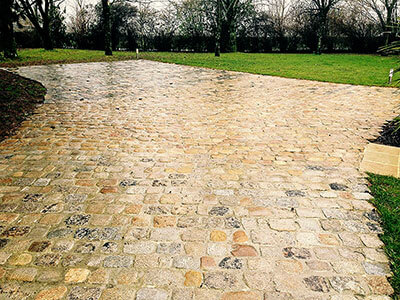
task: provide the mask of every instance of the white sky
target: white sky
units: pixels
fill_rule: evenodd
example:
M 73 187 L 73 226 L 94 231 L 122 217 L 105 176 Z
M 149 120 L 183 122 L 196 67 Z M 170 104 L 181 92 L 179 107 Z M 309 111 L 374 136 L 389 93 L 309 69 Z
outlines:
M 153 8 L 161 10 L 162 9 L 168 4 L 169 0 L 127 0 L 134 4 L 145 3 L 151 3 Z M 67 21 L 74 12 L 74 9 L 76 1 L 74 0 L 65 0 L 65 4 L 67 13 Z M 96 4 L 102 0 L 84 0 L 85 5 L 86 4 Z M 265 0 L 254 0 L 255 4 L 265 4 Z M 287 1 L 285 2 L 290 4 L 292 2 L 297 0 L 284 0 Z
M 159 9 L 163 8 L 166 3 L 168 3 L 168 0 L 134 0 L 133 3 L 146 2 L 152 2 L 154 8 Z M 73 0 L 65 0 L 65 3 L 67 11 L 67 15 L 71 15 L 72 14 L 74 9 L 73 9 L 75 5 L 75 1 Z M 85 2 L 85 4 L 96 4 L 101 0 L 84 0 Z

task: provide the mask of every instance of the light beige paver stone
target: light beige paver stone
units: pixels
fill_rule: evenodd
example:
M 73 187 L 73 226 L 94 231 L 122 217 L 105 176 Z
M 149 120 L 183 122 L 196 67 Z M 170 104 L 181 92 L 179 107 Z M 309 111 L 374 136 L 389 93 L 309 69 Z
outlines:
M 107 288 L 103 291 L 101 295 L 100 300 L 121 300 L 130 299 L 134 300 L 135 299 L 136 291 L 134 288 L 124 287 L 114 287 L 110 288 Z
M 368 284 L 374 294 L 381 295 L 392 295 L 394 291 L 390 284 L 385 276 L 368 276 L 367 279 Z
M 109 272 L 105 269 L 100 268 L 93 272 L 92 272 L 88 278 L 88 282 L 90 283 L 105 284 L 108 282 L 109 275 Z
M 165 290 L 150 288 L 143 288 L 138 291 L 136 296 L 136 300 L 145 300 L 149 299 L 160 300 L 167 300 L 168 298 L 168 294 Z
M 57 287 L 51 288 L 44 290 L 40 291 L 35 298 L 35 300 L 57 300 L 63 298 L 67 291 L 67 288 L 64 286 L 59 286 Z
M 176 217 L 172 216 L 155 216 L 153 222 L 154 220 L 154 227 L 174 227 L 174 226 L 176 222 Z
M 6 273 L 7 278 L 11 280 L 24 281 L 28 282 L 32 282 L 37 274 L 38 272 L 38 270 L 34 268 L 17 268 L 19 269 L 10 270 L 10 271 Z
M 87 269 L 77 268 L 72 268 L 74 269 L 69 269 L 65 275 L 65 282 L 68 283 L 80 283 L 86 281 L 87 278 L 90 273 L 91 272 Z
M 225 293 L 223 294 L 221 299 L 224 300 L 261 300 L 264 298 L 263 297 L 262 293 L 258 292 L 251 292 L 242 291 L 238 292 L 231 292 Z

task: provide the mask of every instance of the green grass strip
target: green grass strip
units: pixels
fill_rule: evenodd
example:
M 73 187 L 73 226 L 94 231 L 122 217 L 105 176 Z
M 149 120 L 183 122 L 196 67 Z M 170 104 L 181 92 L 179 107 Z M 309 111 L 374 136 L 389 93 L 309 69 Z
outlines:
M 374 197 L 372 201 L 381 217 L 384 233 L 380 236 L 385 245 L 385 250 L 390 260 L 393 276 L 390 281 L 395 291 L 394 295 L 394 299 L 400 299 L 400 180 L 396 178 L 372 174 L 369 174 L 370 189 Z

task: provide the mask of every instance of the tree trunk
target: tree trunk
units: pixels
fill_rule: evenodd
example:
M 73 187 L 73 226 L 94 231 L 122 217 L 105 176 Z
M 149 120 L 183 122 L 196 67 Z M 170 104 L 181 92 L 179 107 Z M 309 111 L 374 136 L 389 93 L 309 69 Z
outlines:
M 231 21 L 233 20 L 225 20 L 222 25 L 221 36 L 221 51 L 224 52 L 236 52 L 237 49 L 236 44 L 236 39 L 235 24 Z
M 229 43 L 228 41 L 229 52 L 237 52 L 237 46 L 236 31 L 236 27 L 232 19 L 229 23 Z
M 4 33 L 4 40 L 5 44 L 4 47 L 4 57 L 12 59 L 17 57 L 17 52 L 16 45 L 14 37 L 13 24 L 11 23 L 10 29 L 5 32 Z
M 287 51 L 288 45 L 288 41 L 284 33 L 282 32 L 280 32 L 278 38 L 279 48 L 281 53 L 286 53 Z
M 43 45 L 45 50 L 53 50 L 54 48 L 53 43 L 50 32 L 50 25 L 48 20 L 44 20 L 43 24 L 42 37 Z
M 388 31 L 384 33 L 385 45 L 386 46 L 388 46 L 390 43 L 390 35 L 391 35 L 389 31 Z
M 2 28 L 1 29 L 3 37 L 3 45 L 4 57 L 7 58 L 16 58 L 17 56 L 16 43 L 15 43 L 13 26 L 12 13 L 13 0 L 7 0 L 5 4 L 4 10 L 3 13 L 5 14 L 1 14 L 1 19 L 0 23 Z
M 385 28 L 385 32 L 384 36 L 385 40 L 385 46 L 389 45 L 391 41 L 391 37 L 394 29 L 392 22 L 393 20 L 392 18 L 393 14 L 393 10 L 391 6 L 389 6 L 385 8 L 387 8 L 387 12 Z
M 215 55 L 216 57 L 220 57 L 220 51 L 221 53 L 220 46 L 220 38 L 219 36 L 217 37 L 216 35 L 215 40 L 216 38 L 215 43 Z
M 216 57 L 220 57 L 221 45 L 221 25 L 222 21 L 221 2 L 223 0 L 217 0 L 217 21 L 215 37 L 215 55 Z
M 104 37 L 104 43 L 105 55 L 112 55 L 112 49 L 111 30 L 110 10 L 110 8 L 108 0 L 102 0 L 103 13 L 104 29 L 103 27 Z
M 316 54 L 318 55 L 322 54 L 322 51 L 324 46 L 324 42 L 326 38 L 327 22 L 327 16 L 325 15 L 321 15 L 320 18 L 320 22 L 317 34 L 318 38 L 317 45 Z
M 317 45 L 316 53 L 317 55 L 321 55 L 322 53 L 322 36 L 319 32 L 318 34 L 318 38 Z

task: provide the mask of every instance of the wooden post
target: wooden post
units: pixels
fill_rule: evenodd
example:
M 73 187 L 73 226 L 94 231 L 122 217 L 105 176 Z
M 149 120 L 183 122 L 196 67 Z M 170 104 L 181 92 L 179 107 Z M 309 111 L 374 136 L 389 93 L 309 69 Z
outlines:
M 136 48 L 136 59 L 139 59 L 139 50 L 140 49 Z
M 394 71 L 394 69 L 391 69 L 389 73 L 389 84 L 391 84 L 393 79 Z

